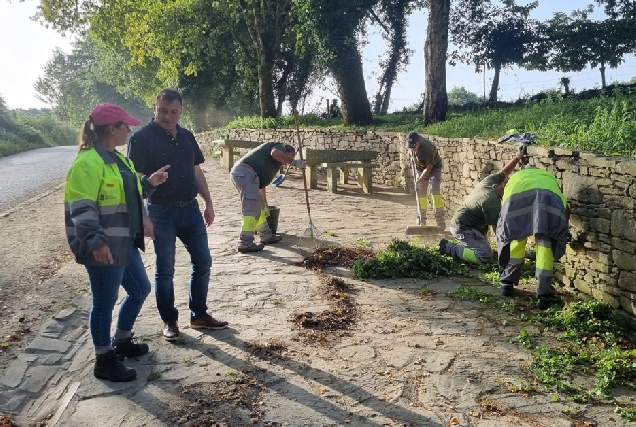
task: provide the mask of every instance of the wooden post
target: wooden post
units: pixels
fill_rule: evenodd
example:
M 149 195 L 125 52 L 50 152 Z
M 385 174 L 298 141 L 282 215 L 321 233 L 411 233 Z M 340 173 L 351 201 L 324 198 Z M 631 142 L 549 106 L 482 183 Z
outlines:
M 306 173 L 306 175 L 305 173 L 307 186 L 310 189 L 316 189 L 317 187 L 317 165 L 307 165 L 305 169 Z
M 358 183 L 362 188 L 364 193 L 372 193 L 372 167 L 364 167 L 364 166 L 358 169 Z M 363 164 L 367 163 L 370 165 L 372 161 L 362 161 Z
M 227 145 L 223 147 L 222 154 L 222 159 L 223 169 L 228 172 L 232 169 L 234 162 L 234 156 L 233 147 L 231 146 L 227 146 Z
M 349 168 L 348 168 L 342 167 L 344 168 L 340 168 L 341 173 L 340 178 L 340 183 L 343 184 L 348 184 L 349 170 Z

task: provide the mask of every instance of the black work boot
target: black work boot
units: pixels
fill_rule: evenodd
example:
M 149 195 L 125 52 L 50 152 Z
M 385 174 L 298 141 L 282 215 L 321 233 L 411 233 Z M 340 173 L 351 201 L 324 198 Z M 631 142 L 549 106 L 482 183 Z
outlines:
M 119 359 L 116 354 L 114 349 L 104 354 L 97 355 L 94 370 L 94 376 L 97 378 L 117 382 L 128 382 L 136 379 L 136 372 L 134 369 L 126 367 Z
M 118 340 L 113 340 L 113 346 L 115 350 L 117 356 L 122 357 L 137 357 L 142 355 L 148 353 L 150 347 L 145 343 L 138 343 L 136 338 L 131 335 L 130 337 Z

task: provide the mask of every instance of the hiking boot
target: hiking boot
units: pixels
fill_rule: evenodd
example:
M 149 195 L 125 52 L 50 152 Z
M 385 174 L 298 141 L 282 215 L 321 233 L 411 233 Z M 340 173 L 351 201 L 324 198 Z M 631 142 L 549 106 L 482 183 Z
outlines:
M 537 303 L 536 305 L 537 309 L 541 310 L 545 310 L 552 306 L 553 305 L 559 305 L 562 303 L 559 297 L 555 295 L 550 295 L 548 296 L 538 297 Z
M 280 242 L 282 240 L 282 236 L 278 234 L 272 234 L 267 238 L 261 238 L 260 243 L 263 244 L 272 244 Z
M 171 342 L 175 341 L 180 338 L 180 334 L 177 322 L 167 322 L 164 325 L 163 334 L 164 338 L 168 341 Z
M 506 283 L 501 283 L 500 289 L 501 293 L 502 296 L 507 297 L 513 297 L 514 295 L 514 285 Z
M 131 335 L 130 337 L 118 340 L 113 340 L 113 346 L 115 350 L 116 355 L 120 357 L 130 357 L 128 358 L 137 357 L 146 354 L 149 350 L 149 346 L 145 343 L 138 343 L 136 338 Z
M 441 254 L 446 255 L 446 249 L 449 242 L 447 239 L 442 238 L 439 243 L 439 247 L 438 249 L 440 253 Z
M 134 369 L 126 367 L 119 359 L 116 354 L 114 349 L 104 354 L 97 355 L 94 370 L 94 376 L 97 378 L 117 382 L 128 382 L 136 379 L 136 372 Z
M 257 244 L 253 242 L 252 241 L 249 245 L 243 246 L 238 246 L 238 252 L 240 253 L 257 252 L 263 250 L 264 246 L 264 244 L 263 243 L 259 243 Z
M 193 329 L 211 329 L 215 330 L 224 329 L 228 326 L 228 321 L 219 321 L 214 318 L 208 314 L 203 315 L 190 318 L 190 327 Z

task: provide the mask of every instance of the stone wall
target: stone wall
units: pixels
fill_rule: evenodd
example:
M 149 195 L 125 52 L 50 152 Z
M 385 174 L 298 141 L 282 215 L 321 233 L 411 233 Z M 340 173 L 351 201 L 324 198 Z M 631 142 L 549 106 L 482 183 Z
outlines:
M 636 216 L 634 210 L 634 198 L 636 194 L 636 158 L 601 157 L 591 153 L 551 147 L 529 146 L 530 159 L 529 165 L 546 169 L 557 177 L 572 207 L 570 228 L 574 238 L 556 270 L 559 280 L 565 284 L 634 315 L 636 311 Z M 443 138 L 428 136 L 436 145 L 444 162 L 442 189 L 448 214 L 452 215 L 462 200 L 482 178 L 504 166 L 515 155 L 516 147 L 485 140 L 466 138 Z M 373 177 L 375 183 L 400 187 L 410 192 L 414 185 L 407 158 L 404 133 L 393 132 L 353 131 L 322 129 L 308 129 L 300 131 L 303 146 L 320 149 L 347 149 L 374 150 L 379 152 Z M 279 141 L 297 145 L 294 129 L 277 130 L 233 130 L 223 138 L 265 141 Z M 207 133 L 198 135 L 201 146 L 209 145 L 212 140 L 219 138 L 220 134 Z

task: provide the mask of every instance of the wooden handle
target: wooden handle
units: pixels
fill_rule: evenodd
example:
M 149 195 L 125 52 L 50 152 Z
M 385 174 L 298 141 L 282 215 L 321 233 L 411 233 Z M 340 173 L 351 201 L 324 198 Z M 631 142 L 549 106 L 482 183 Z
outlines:
M 297 142 L 298 140 L 298 150 L 300 154 L 300 159 L 303 160 L 302 145 L 299 130 L 299 123 L 298 114 L 297 110 L 294 110 L 294 116 L 296 132 Z M 311 221 L 310 207 L 308 195 L 308 191 L 306 179 L 306 172 L 305 168 L 302 168 L 303 183 L 304 187 L 306 205 L 308 214 L 310 221 Z

